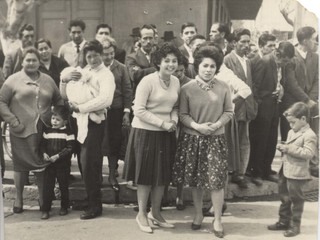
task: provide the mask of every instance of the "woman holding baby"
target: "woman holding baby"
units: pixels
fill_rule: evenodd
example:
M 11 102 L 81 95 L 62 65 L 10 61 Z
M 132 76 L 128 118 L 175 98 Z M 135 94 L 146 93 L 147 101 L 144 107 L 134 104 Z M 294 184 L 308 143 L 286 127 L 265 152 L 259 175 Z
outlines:
M 101 143 L 103 139 L 106 115 L 106 108 L 110 106 L 112 102 L 115 88 L 114 78 L 110 70 L 103 64 L 102 57 L 103 47 L 96 39 L 87 43 L 84 48 L 84 54 L 88 64 L 84 69 L 80 70 L 75 69 L 64 75 L 61 80 L 60 85 L 61 93 L 63 97 L 68 99 L 70 107 L 76 114 L 77 118 L 77 122 L 79 130 L 85 127 L 86 131 L 80 134 L 81 149 L 80 160 L 82 167 L 82 171 L 88 202 L 88 208 L 80 217 L 82 220 L 94 218 L 102 214 L 101 190 L 102 178 L 101 180 L 102 170 L 102 162 L 103 158 L 101 148 Z M 82 86 L 86 86 L 90 91 L 92 98 L 84 102 L 79 99 L 75 102 L 71 93 L 68 96 L 68 84 L 75 84 L 71 81 L 78 81 Z M 84 96 L 90 98 L 89 92 L 82 88 L 85 92 Z M 77 92 L 78 96 L 83 93 Z M 85 75 L 83 80 L 81 74 Z M 79 131 L 78 133 L 78 141 L 79 139 Z M 81 122 L 81 128 L 79 125 Z
M 24 50 L 22 60 L 22 70 L 10 76 L 5 82 L 0 91 L 0 114 L 4 121 L 9 124 L 11 145 L 12 149 L 14 174 L 14 181 L 16 189 L 16 194 L 13 209 L 14 214 L 23 212 L 23 194 L 24 186 L 27 181 L 29 171 L 43 168 L 50 163 L 44 161 L 40 149 L 40 142 L 42 137 L 43 127 L 50 124 L 51 112 L 52 105 L 63 105 L 63 101 L 60 95 L 59 90 L 51 77 L 39 71 L 40 60 L 40 56 L 38 52 L 35 48 L 31 47 Z M 39 202 L 41 208 L 42 202 L 43 172 L 35 172 L 39 193 Z

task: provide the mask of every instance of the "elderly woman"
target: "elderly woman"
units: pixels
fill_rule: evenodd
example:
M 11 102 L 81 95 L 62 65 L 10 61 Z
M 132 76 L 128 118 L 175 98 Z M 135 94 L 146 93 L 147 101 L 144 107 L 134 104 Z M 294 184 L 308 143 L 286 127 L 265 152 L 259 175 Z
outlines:
M 224 195 L 224 188 L 226 183 L 228 166 L 227 159 L 227 150 L 226 141 L 224 135 L 224 125 L 232 118 L 233 110 L 230 89 L 226 83 L 216 79 L 215 77 L 223 61 L 223 53 L 220 48 L 213 46 L 201 46 L 194 54 L 194 67 L 197 74 L 195 81 L 191 81 L 181 88 L 179 112 L 182 125 L 182 132 L 179 139 L 177 152 L 173 170 L 173 179 L 175 184 L 182 184 L 187 187 L 192 187 L 192 193 L 195 209 L 195 215 L 191 228 L 194 230 L 200 229 L 203 218 L 202 207 L 204 190 L 209 190 L 211 193 L 211 199 L 214 204 L 215 219 L 213 223 L 213 229 L 214 233 L 217 237 L 222 238 L 224 234 L 221 221 L 221 212 Z
M 154 64 L 158 71 L 145 76 L 138 85 L 136 93 L 134 107 L 134 117 L 128 143 L 125 161 L 124 175 L 126 180 L 135 182 L 137 185 L 137 192 L 139 211 L 136 219 L 141 231 L 149 233 L 153 232 L 148 222 L 148 217 L 153 223 L 165 228 L 173 228 L 173 225 L 165 221 L 160 212 L 161 199 L 162 199 L 165 186 L 169 185 L 171 180 L 171 169 L 174 158 L 176 147 L 175 131 L 178 118 L 177 103 L 180 87 L 179 81 L 176 77 L 172 75 L 178 67 L 178 60 L 180 57 L 180 52 L 174 45 L 167 43 L 155 52 Z M 147 215 L 147 205 L 148 197 L 151 192 L 151 199 L 152 211 Z
M 52 105 L 63 105 L 63 101 L 60 95 L 59 90 L 51 77 L 39 71 L 40 59 L 38 51 L 34 48 L 27 48 L 23 53 L 22 70 L 10 76 L 5 82 L 0 91 L 0 114 L 4 121 L 10 125 L 10 138 L 12 149 L 12 154 L 14 173 L 14 181 L 16 189 L 16 194 L 13 209 L 14 214 L 23 212 L 23 194 L 24 186 L 27 181 L 28 175 L 28 171 L 44 168 L 48 163 L 44 161 L 39 149 L 44 125 L 50 126 L 51 110 Z M 35 172 L 39 191 L 39 202 L 41 208 L 42 202 L 42 190 L 43 172 Z

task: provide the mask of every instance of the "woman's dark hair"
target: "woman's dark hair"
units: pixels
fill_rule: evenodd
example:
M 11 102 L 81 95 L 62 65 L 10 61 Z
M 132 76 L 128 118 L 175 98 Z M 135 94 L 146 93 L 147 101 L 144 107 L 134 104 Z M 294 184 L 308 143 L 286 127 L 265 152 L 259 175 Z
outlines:
M 310 111 L 308 107 L 305 103 L 301 102 L 296 102 L 298 103 L 295 103 L 286 110 L 283 115 L 286 117 L 291 116 L 299 119 L 304 116 L 306 117 L 307 122 L 309 122 L 310 115 Z
M 90 51 L 95 51 L 97 53 L 102 54 L 103 52 L 103 47 L 101 43 L 97 40 L 92 40 L 88 42 L 87 42 L 84 47 L 84 56 L 86 56 L 87 52 Z
M 184 55 L 180 54 L 180 62 L 177 64 L 182 65 L 183 65 L 185 69 L 188 69 L 189 61 L 188 60 Z
M 68 120 L 69 118 L 69 110 L 66 106 L 62 105 L 57 105 L 52 108 L 52 115 L 56 115 L 60 116 L 63 120 Z
M 172 54 L 176 56 L 178 60 L 178 65 L 181 61 L 181 54 L 178 48 L 172 43 L 165 42 L 153 55 L 153 63 L 156 69 L 159 70 L 159 65 L 161 64 L 161 60 L 167 56 L 168 54 Z
M 46 43 L 51 49 L 52 47 L 50 40 L 43 38 L 41 38 L 35 42 L 35 47 L 37 50 L 40 43 Z
M 38 51 L 35 47 L 27 47 L 29 48 L 25 48 L 23 51 L 22 58 L 23 61 L 24 59 L 26 56 L 26 55 L 30 53 L 31 54 L 35 54 L 39 61 L 40 61 L 40 55 Z
M 201 45 L 196 49 L 193 56 L 194 58 L 194 69 L 197 74 L 198 72 L 199 66 L 205 57 L 206 58 L 210 58 L 214 60 L 215 61 L 217 70 L 216 69 L 216 74 L 218 73 L 221 66 L 223 62 L 224 55 L 223 52 L 220 47 L 217 46 L 211 43 L 205 43 Z

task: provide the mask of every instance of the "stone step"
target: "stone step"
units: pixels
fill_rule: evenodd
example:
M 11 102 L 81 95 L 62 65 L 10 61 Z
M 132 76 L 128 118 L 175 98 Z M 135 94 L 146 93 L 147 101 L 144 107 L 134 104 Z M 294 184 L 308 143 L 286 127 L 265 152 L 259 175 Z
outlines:
M 225 199 L 230 200 L 241 198 L 242 199 L 252 198 L 267 199 L 277 197 L 278 191 L 278 187 L 276 183 L 268 181 L 264 181 L 263 185 L 258 187 L 255 184 L 251 183 L 249 178 L 247 178 L 248 182 L 248 189 L 241 189 L 235 184 L 229 182 L 225 190 Z M 119 171 L 120 177 L 117 178 L 120 186 L 120 193 L 117 200 L 116 195 L 108 181 L 108 166 L 105 160 L 103 167 L 103 173 L 102 196 L 104 203 L 116 203 L 117 201 L 120 203 L 137 203 L 136 191 L 127 187 L 128 183 L 121 178 L 123 167 L 123 161 L 119 161 Z M 70 182 L 69 192 L 71 201 L 82 200 L 86 194 L 83 182 L 79 173 L 76 160 L 72 160 L 71 172 L 75 179 Z M 13 199 L 15 195 L 15 188 L 13 184 L 13 177 L 12 164 L 11 160 L 6 159 L 6 168 L 5 177 L 3 181 L 3 189 L 6 199 Z M 30 186 L 25 186 L 24 194 L 24 198 L 30 200 L 36 200 L 38 197 L 37 187 L 34 184 Z M 319 186 L 319 178 L 312 178 L 305 187 L 304 191 L 309 192 L 318 190 Z M 176 188 L 171 186 L 168 188 L 168 194 L 167 198 L 168 202 L 175 202 L 176 194 Z M 184 199 L 187 203 L 192 201 L 191 188 L 184 188 Z M 272 164 L 273 170 L 278 171 L 280 167 L 281 160 L 277 155 Z M 209 192 L 205 192 L 204 201 L 210 201 L 210 197 Z M 32 183 L 34 182 L 34 177 L 32 174 L 29 178 Z

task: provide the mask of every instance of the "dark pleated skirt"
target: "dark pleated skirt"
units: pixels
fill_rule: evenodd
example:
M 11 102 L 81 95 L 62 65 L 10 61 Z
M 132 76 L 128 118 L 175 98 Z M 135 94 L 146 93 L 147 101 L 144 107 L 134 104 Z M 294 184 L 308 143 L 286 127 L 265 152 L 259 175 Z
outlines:
M 42 137 L 43 129 L 43 124 L 39 119 L 37 126 L 38 133 L 33 134 L 25 138 L 20 138 L 10 134 L 10 139 L 12 152 L 13 168 L 14 171 L 19 172 L 29 171 L 38 169 L 43 168 L 49 165 L 50 163 L 43 160 L 43 156 L 40 147 Z
M 173 182 L 175 185 L 182 184 L 186 187 L 194 187 L 207 190 L 219 190 L 224 188 L 227 179 L 228 165 L 227 158 L 228 152 L 225 137 L 224 135 L 202 136 L 188 134 L 184 132 L 180 136 L 177 151 L 173 168 Z
M 132 181 L 138 184 L 143 185 L 162 186 L 169 185 L 171 181 L 171 174 L 176 148 L 176 143 L 175 132 L 157 131 L 153 131 L 142 129 L 132 128 L 130 132 L 127 148 L 125 159 L 124 172 L 124 178 L 128 181 Z

